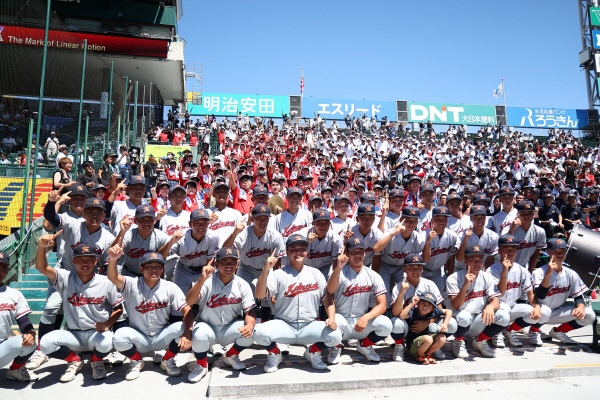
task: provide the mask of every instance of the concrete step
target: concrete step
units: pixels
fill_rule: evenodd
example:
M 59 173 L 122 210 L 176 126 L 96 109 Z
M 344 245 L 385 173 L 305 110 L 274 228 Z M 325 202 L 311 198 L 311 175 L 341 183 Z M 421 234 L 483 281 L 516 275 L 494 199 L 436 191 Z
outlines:
M 25 297 L 28 301 L 31 299 L 33 300 L 38 299 L 45 299 L 47 295 L 47 288 L 28 288 L 26 289 L 19 289 L 19 290 Z
M 45 297 L 42 299 L 29 299 L 27 300 L 30 307 L 32 311 L 43 311 L 46 301 Z
M 42 281 L 46 281 L 48 279 L 43 275 L 42 274 L 36 275 L 27 275 L 27 274 L 22 276 L 22 282 Z
M 43 275 L 42 273 L 35 268 L 28 268 L 25 273 L 24 275 Z
M 47 289 L 48 285 L 47 280 L 41 281 L 43 280 L 38 280 L 40 281 L 29 281 L 15 282 L 11 282 L 9 286 L 16 289 L 38 288 L 43 289 Z

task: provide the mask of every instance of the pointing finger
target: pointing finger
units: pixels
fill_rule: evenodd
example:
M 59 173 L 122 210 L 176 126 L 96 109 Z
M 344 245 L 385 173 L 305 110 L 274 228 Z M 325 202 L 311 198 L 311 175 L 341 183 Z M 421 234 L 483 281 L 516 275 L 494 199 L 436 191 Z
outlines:
M 272 253 L 271 256 L 271 257 L 275 257 L 275 256 L 277 249 L 275 248 Z
M 57 238 L 59 235 L 63 233 L 63 230 L 61 230 L 59 231 L 52 236 L 53 239 Z

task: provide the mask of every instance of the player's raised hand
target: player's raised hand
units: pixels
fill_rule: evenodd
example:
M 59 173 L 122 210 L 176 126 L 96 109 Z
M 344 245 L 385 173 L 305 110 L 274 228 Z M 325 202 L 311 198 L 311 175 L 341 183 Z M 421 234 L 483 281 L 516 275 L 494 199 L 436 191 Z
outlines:
M 268 258 L 264 268 L 271 269 L 275 266 L 278 260 L 278 259 L 275 255 L 277 251 L 277 249 L 274 249 L 272 253 Z
M 389 200 L 389 195 L 390 194 L 386 193 L 384 205 L 382 210 L 382 214 L 385 215 L 389 212 L 390 205 Z
M 181 229 L 179 229 L 173 233 L 171 240 L 173 243 L 177 243 L 178 241 L 182 239 L 183 235 Z
M 150 189 L 151 197 L 152 199 L 156 199 L 158 197 L 157 194 L 156 189 L 157 188 L 153 187 Z
M 168 211 L 167 209 L 163 207 L 164 208 L 159 209 L 157 213 L 156 214 L 156 219 L 159 220 L 163 217 L 165 216 Z
M 123 247 L 119 244 L 115 244 L 115 245 L 109 248 L 108 251 L 109 260 L 114 261 L 116 261 L 120 259 L 124 252 Z
M 48 201 L 51 202 L 56 202 L 61 198 L 60 191 L 58 190 L 53 190 L 48 193 Z
M 401 284 L 401 291 L 404 292 L 405 292 L 409 289 L 410 285 L 408 281 L 407 280 L 407 276 L 405 273 L 403 280 Z
M 116 188 L 115 191 L 117 191 L 117 193 L 121 193 L 126 191 L 127 187 L 127 185 L 123 183 L 119 183 Z
M 411 301 L 413 307 L 415 307 L 417 305 L 420 300 L 418 296 L 418 295 L 415 294 L 412 298 Z
M 555 259 L 552 255 L 548 263 L 548 267 L 546 271 L 546 274 L 551 274 L 556 271 L 557 272 L 559 268 L 558 262 Z
M 248 214 L 246 224 L 247 227 L 251 226 L 253 222 L 253 219 L 251 214 Z
M 61 230 L 54 234 L 52 234 L 42 235 L 38 241 L 38 247 L 46 248 L 51 247 L 53 247 L 55 243 L 55 239 L 61 234 L 63 233 L 63 230 Z
M 215 269 L 212 265 L 208 265 L 208 266 L 203 267 L 202 272 L 201 279 L 205 281 L 211 277 L 214 273 Z
M 520 218 L 516 217 L 512 224 L 513 226 L 518 227 L 522 225 L 522 223 L 520 219 Z
M 121 221 L 120 223 L 120 227 L 123 232 L 126 232 L 132 226 L 133 222 L 133 218 L 129 216 L 125 216 Z
M 312 243 L 317 237 L 317 235 L 315 231 L 315 227 L 313 226 L 308 235 L 307 239 L 309 243 Z
M 434 238 L 438 236 L 437 232 L 435 230 L 431 229 L 428 236 L 426 240 L 429 242 L 434 239 Z
M 472 236 L 473 232 L 474 231 L 470 228 L 465 231 L 465 237 L 467 240 Z
M 62 195 L 58 201 L 58 203 L 62 204 L 66 204 L 67 202 L 71 200 L 71 199 L 68 194 L 69 193 L 66 193 Z
M 218 220 L 219 218 L 218 214 L 214 211 L 210 214 L 209 219 L 209 221 L 211 224 Z
M 344 248 L 343 251 L 339 256 L 338 254 L 337 263 L 335 267 L 336 269 L 341 270 L 348 262 L 349 258 L 346 254 L 346 247 L 344 244 Z
M 350 226 L 349 224 L 348 224 L 346 232 L 344 234 L 344 242 L 345 242 L 349 239 L 354 236 L 354 232 L 351 231 Z
M 401 220 L 396 226 L 394 229 L 394 234 L 397 235 L 401 234 L 406 228 L 404 224 L 404 221 Z
M 467 272 L 465 276 L 465 285 L 469 285 L 475 280 L 475 276 L 472 272 L 470 267 L 467 267 Z

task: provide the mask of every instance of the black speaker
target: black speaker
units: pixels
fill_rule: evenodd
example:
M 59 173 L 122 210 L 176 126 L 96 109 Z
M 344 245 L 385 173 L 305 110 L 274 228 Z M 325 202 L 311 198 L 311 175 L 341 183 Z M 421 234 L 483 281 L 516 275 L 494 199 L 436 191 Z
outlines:
M 577 224 L 572 230 L 568 240 L 567 254 L 565 260 L 569 265 L 570 268 L 577 272 L 588 288 L 592 289 L 592 285 L 597 286 L 600 278 L 600 248 L 598 244 L 600 243 L 600 232 L 588 229 L 581 225 Z

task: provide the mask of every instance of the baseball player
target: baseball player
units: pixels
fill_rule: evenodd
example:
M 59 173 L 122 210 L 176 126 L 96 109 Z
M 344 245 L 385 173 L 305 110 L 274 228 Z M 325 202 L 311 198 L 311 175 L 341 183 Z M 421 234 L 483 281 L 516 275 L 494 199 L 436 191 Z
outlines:
M 549 263 L 533 271 L 533 280 L 536 297 L 541 305 L 549 307 L 552 311 L 551 315 L 546 324 L 560 325 L 551 329 L 549 334 L 553 338 L 563 343 L 572 344 L 577 343 L 566 334 L 572 330 L 592 324 L 596 317 L 594 312 L 590 306 L 586 306 L 583 296 L 588 289 L 576 272 L 563 265 L 567 250 L 566 242 L 562 239 L 549 239 L 547 246 L 547 252 L 550 257 Z M 542 324 L 536 323 L 531 326 L 530 331 L 536 331 L 537 341 L 541 342 L 539 331 Z M 568 298 L 573 298 L 575 305 L 563 305 Z
M 161 254 L 156 252 L 148 252 L 142 257 L 140 269 L 143 275 L 136 277 L 127 277 L 118 273 L 117 262 L 123 254 L 123 247 L 117 244 L 109 249 L 109 262 L 107 272 L 108 279 L 115 285 L 125 300 L 125 306 L 129 321 L 129 326 L 118 329 L 114 335 L 113 342 L 115 349 L 130 359 L 129 368 L 125 377 L 126 381 L 137 379 L 144 364 L 140 353 L 168 349 L 162 358 L 160 366 L 170 376 L 181 376 L 181 370 L 176 365 L 174 357 L 180 351 L 187 351 L 191 346 L 191 338 L 194 315 L 185 300 L 185 296 L 179 287 L 171 282 L 161 279 L 164 269 L 165 260 Z M 182 313 L 184 322 L 179 321 L 169 324 L 169 317 L 174 313 Z
M 197 364 L 188 377 L 188 381 L 197 382 L 207 373 L 207 355 L 210 345 L 217 343 L 224 345 L 234 344 L 223 357 L 223 361 L 235 370 L 241 370 L 246 369 L 246 365 L 240 360 L 239 355 L 243 349 L 250 346 L 253 342 L 252 336 L 256 320 L 254 307 L 256 306 L 253 293 L 249 284 L 235 274 L 239 261 L 238 250 L 232 247 L 226 247 L 219 250 L 216 257 L 217 274 L 212 266 L 205 267 L 200 277 L 189 292 L 186 299 L 189 304 L 198 304 L 200 308 L 192 334 L 192 349 L 196 357 Z M 244 320 L 237 320 L 243 314 Z
M 118 194 L 126 190 L 129 195 L 128 200 L 118 201 L 114 201 L 112 208 L 110 220 L 110 225 L 114 236 L 118 235 L 121 228 L 120 222 L 126 217 L 134 217 L 138 205 L 149 205 L 144 198 L 146 187 L 146 179 L 142 176 L 132 176 L 126 186 L 122 183 L 118 185 L 117 189 L 113 192 L 108 200 L 110 202 Z
M 337 263 L 337 259 L 343 247 L 342 238 L 330 228 L 331 226 L 330 213 L 324 209 L 314 211 L 312 219 L 312 227 L 304 229 L 298 233 L 308 238 L 309 245 L 307 257 L 305 261 L 306 265 L 320 270 L 326 280 L 330 273 L 331 267 Z M 350 226 L 346 227 L 349 231 Z
M 499 299 L 500 294 L 497 289 L 492 275 L 483 271 L 484 259 L 484 249 L 478 245 L 467 245 L 465 256 L 466 269 L 457 271 L 447 278 L 447 290 L 450 301 L 458 326 L 452 346 L 452 354 L 459 358 L 465 358 L 467 355 L 464 338 L 466 335 L 477 338 L 473 341 L 473 345 L 484 357 L 495 357 L 495 350 L 488 345 L 487 341 L 500 332 L 509 324 L 510 318 L 509 313 L 501 309 Z
M 25 298 L 21 292 L 15 289 L 9 287 L 3 283 L 8 273 L 10 256 L 6 253 L 0 251 L 0 367 L 12 362 L 6 374 L 7 379 L 27 382 L 31 381 L 35 381 L 39 378 L 34 372 L 27 369 L 25 365 L 30 357 L 36 349 L 35 331 L 28 315 L 32 312 Z M 16 320 L 22 335 L 13 336 L 11 326 Z
M 176 186 L 171 189 L 169 194 L 170 206 L 168 209 L 164 208 L 157 211 L 156 214 L 156 218 L 159 223 L 159 229 L 169 235 L 170 235 L 179 230 L 183 232 L 189 228 L 190 212 L 183 210 L 183 204 L 185 203 L 187 196 L 187 190 L 182 186 Z
M 430 229 L 432 225 L 431 218 L 432 220 L 432 210 L 434 207 L 433 201 L 435 192 L 435 189 L 433 185 L 429 183 L 425 183 L 421 185 L 420 192 L 420 199 L 423 206 L 420 213 L 419 220 L 418 229 L 421 231 L 426 231 Z
M 392 329 L 392 324 L 389 318 L 383 315 L 386 311 L 386 305 L 385 286 L 379 274 L 364 266 L 363 261 L 365 257 L 366 246 L 363 239 L 359 237 L 353 237 L 348 240 L 346 247 L 348 255 L 341 253 L 327 283 L 327 292 L 334 297 L 336 308 L 336 321 L 338 328 L 342 333 L 342 340 L 358 339 L 357 351 L 371 361 L 379 362 L 380 358 L 374 349 L 373 345 L 388 336 Z M 341 353 L 341 345 L 330 348 L 327 360 L 330 364 L 338 364 Z M 373 302 L 377 305 L 369 310 L 370 306 Z M 369 205 L 373 210 L 375 206 Z
M 237 210 L 227 206 L 230 189 L 228 185 L 218 181 L 213 188 L 213 196 L 215 200 L 215 207 L 211 207 L 209 210 L 211 213 L 211 222 L 209 226 L 209 230 L 216 233 L 219 239 L 218 244 L 222 248 L 224 243 L 234 231 L 236 226 L 243 218 L 242 214 Z
M 285 240 L 291 235 L 311 225 L 312 221 L 312 214 L 307 210 L 301 209 L 300 205 L 302 201 L 303 190 L 297 187 L 288 188 L 286 199 L 288 202 L 288 206 L 286 210 L 270 219 L 271 227 L 280 233 Z
M 176 231 L 170 236 L 158 229 L 154 228 L 156 219 L 154 208 L 149 205 L 139 205 L 135 211 L 135 220 L 130 217 L 125 217 L 120 223 L 121 227 L 117 236 L 113 241 L 113 245 L 118 243 L 122 245 L 124 252 L 123 258 L 120 262 L 122 266 L 121 271 L 123 275 L 131 277 L 142 276 L 142 272 L 140 268 L 142 257 L 148 252 L 158 252 L 164 255 L 168 254 L 171 246 L 176 243 L 182 236 L 181 231 Z
M 486 210 L 484 206 L 480 205 L 475 205 L 470 207 L 470 216 L 472 223 L 472 228 L 465 230 L 462 234 L 458 236 L 457 244 L 456 259 L 454 267 L 454 271 L 463 270 L 465 267 L 465 251 L 468 245 L 476 245 L 483 249 L 484 255 L 484 263 L 487 268 L 493 263 L 498 250 L 498 234 L 491 230 L 485 227 L 486 215 Z
M 216 233 L 208 230 L 210 220 L 208 210 L 198 209 L 191 213 L 189 224 L 190 229 L 186 231 L 182 239 L 175 243 L 170 249 L 170 255 L 178 256 L 173 278 L 173 282 L 185 293 L 189 291 L 193 285 L 201 276 L 203 267 L 211 265 L 218 250 L 218 237 Z
M 517 242 L 517 252 L 515 261 L 532 272 L 536 266 L 541 252 L 546 246 L 546 237 L 544 229 L 537 225 L 533 224 L 535 209 L 533 202 L 527 200 L 517 204 L 518 215 L 513 221 L 508 233 L 514 236 Z
M 448 209 L 443 206 L 436 206 L 431 211 L 431 221 L 432 227 L 425 232 L 426 239 L 423 254 L 423 259 L 426 263 L 424 270 L 423 276 L 428 279 L 432 280 L 437 286 L 440 292 L 444 292 L 447 274 L 454 273 L 454 256 L 456 252 L 457 235 L 451 230 L 447 229 L 448 218 L 450 214 Z
M 501 295 L 500 300 L 500 308 L 510 313 L 510 319 L 512 323 L 506 330 L 502 331 L 503 336 L 497 335 L 492 338 L 492 342 L 495 347 L 501 348 L 505 347 L 504 340 L 505 337 L 510 346 L 523 346 L 517 337 L 517 331 L 535 324 L 543 324 L 547 322 L 552 312 L 549 307 L 540 305 L 534 294 L 531 275 L 527 269 L 515 262 L 515 258 L 518 244 L 516 238 L 508 233 L 499 238 L 499 248 L 498 252 L 500 261 L 495 263 L 487 270 L 494 278 Z M 534 346 L 541 346 L 543 342 L 539 339 L 539 332 L 530 331 L 530 343 Z M 529 303 L 517 303 L 524 293 L 527 296 Z
M 359 238 L 364 241 L 365 249 L 365 254 L 363 263 L 367 268 L 371 268 L 377 273 L 380 269 L 382 252 L 376 253 L 374 251 L 374 247 L 383 237 L 383 233 L 375 226 L 376 212 L 376 206 L 366 203 L 360 205 L 357 211 L 357 220 L 358 224 L 354 226 L 350 229 L 351 235 L 348 235 L 352 238 Z
M 437 286 L 433 281 L 423 277 L 424 267 L 425 263 L 422 257 L 416 253 L 408 254 L 404 261 L 404 280 L 394 286 L 391 296 L 392 320 L 393 327 L 391 335 L 395 342 L 395 346 L 392 356 L 393 361 L 403 361 L 405 352 L 404 341 L 409 331 L 408 323 L 403 319 L 399 317 L 404 307 L 408 306 L 414 297 L 427 293 L 433 293 L 436 298 L 436 304 L 441 310 L 443 299 Z M 444 323 L 443 319 L 439 318 L 434 321 L 440 326 L 440 332 L 450 335 L 456 333 L 457 325 L 455 319 L 450 319 L 447 325 L 442 329 Z M 441 359 L 445 358 L 445 354 L 440 350 L 435 350 L 432 355 L 437 359 Z M 419 323 L 414 329 L 422 330 L 424 324 Z
M 314 369 L 327 369 L 326 364 L 322 361 L 321 350 L 339 345 L 342 339 L 342 334 L 335 321 L 335 307 L 332 297 L 327 294 L 325 279 L 320 271 L 305 264 L 308 246 L 308 239 L 296 233 L 287 239 L 286 246 L 289 263 L 281 268 L 271 271 L 278 262 L 276 255 L 277 249 L 272 252 L 265 265 L 256 284 L 255 297 L 274 299 L 273 310 L 275 319 L 262 323 L 255 328 L 254 338 L 256 342 L 268 351 L 267 360 L 263 371 L 270 373 L 277 370 L 282 357 L 276 342 L 308 346 L 304 354 Z M 319 305 L 321 301 L 326 306 L 328 318 L 324 321 L 316 320 L 319 316 Z
M 385 233 L 385 235 L 374 247 L 374 253 L 382 252 L 381 266 L 379 272 L 386 286 L 388 304 L 392 287 L 397 283 L 402 281 L 404 260 L 407 255 L 411 253 L 422 253 L 425 243 L 425 235 L 416 229 L 418 224 L 419 212 L 418 208 L 411 206 L 405 206 L 402 210 L 402 216 L 399 223 L 391 230 Z
M 508 233 L 514 220 L 517 218 L 517 211 L 514 207 L 515 199 L 514 200 L 515 193 L 513 189 L 509 187 L 502 187 L 499 192 L 499 198 L 502 205 L 502 210 L 490 218 L 488 222 L 488 228 L 492 229 L 499 235 Z
M 472 225 L 470 217 L 462 214 L 462 197 L 456 193 L 452 193 L 447 196 L 446 205 L 451 214 L 448 220 L 447 228 L 453 231 L 458 235 L 459 235 L 466 230 L 472 227 Z
M 335 233 L 339 235 L 343 235 L 348 229 L 354 226 L 356 222 L 353 218 L 349 217 L 349 213 L 351 210 L 351 202 L 349 198 L 345 196 L 336 196 L 334 200 L 334 209 L 336 216 L 331 219 L 331 230 Z
M 405 194 L 403 190 L 395 188 L 390 191 L 382 210 L 382 215 L 378 225 L 379 230 L 385 233 L 391 230 L 399 223 L 404 201 Z
M 60 295 L 63 301 L 68 330 L 55 330 L 46 334 L 40 341 L 40 349 L 46 355 L 66 361 L 69 365 L 59 380 L 64 383 L 74 380 L 76 375 L 83 368 L 83 362 L 77 352 L 93 351 L 91 362 L 94 380 L 104 379 L 106 375 L 103 359 L 111 352 L 113 335 L 111 328 L 123 312 L 123 299 L 106 277 L 94 272 L 98 259 L 96 246 L 91 243 L 79 243 L 73 250 L 72 263 L 76 266 L 76 271 L 54 268 L 48 265 L 46 257 L 47 248 L 54 246 L 54 239 L 63 232 L 59 230 L 56 234 L 44 235 L 39 239 L 36 257 L 36 268 L 49 279 L 50 283 Z

